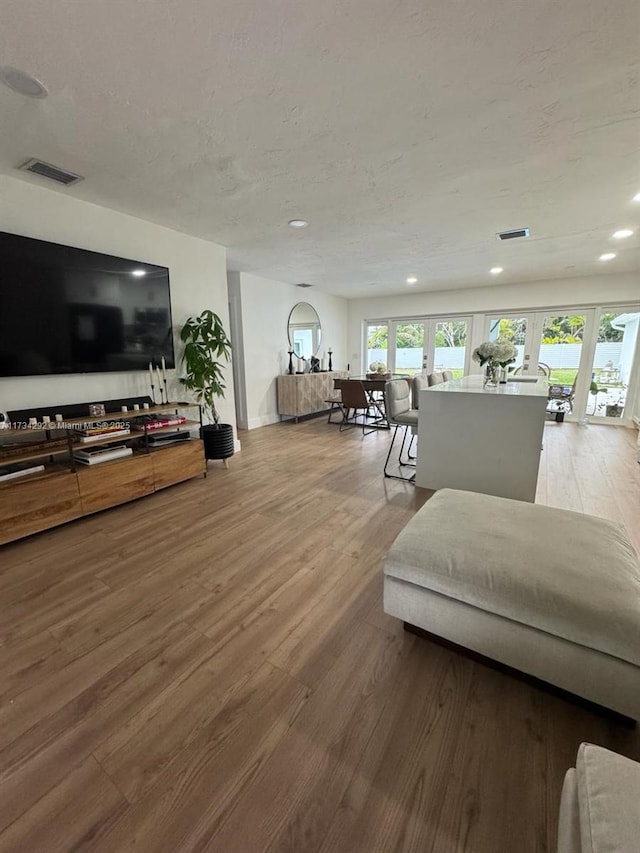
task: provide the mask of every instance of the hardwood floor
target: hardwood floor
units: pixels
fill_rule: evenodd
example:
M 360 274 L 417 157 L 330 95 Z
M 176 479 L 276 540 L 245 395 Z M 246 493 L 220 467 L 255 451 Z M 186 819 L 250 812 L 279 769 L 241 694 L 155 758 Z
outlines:
M 322 419 L 264 428 L 242 435 L 243 450 L 226 469 L 211 462 L 208 476 L 0 549 L 0 700 L 0 852 L 7 853 L 369 853 L 427 851 L 434 853 L 492 853 L 553 851 L 561 783 L 581 741 L 589 740 L 640 759 L 640 737 L 612 721 L 403 631 L 399 623 L 381 612 L 381 561 L 392 540 L 430 494 L 380 475 L 390 434 L 340 433 Z M 640 466 L 635 463 L 635 432 L 620 428 L 547 424 L 538 501 L 622 521 L 640 551 Z

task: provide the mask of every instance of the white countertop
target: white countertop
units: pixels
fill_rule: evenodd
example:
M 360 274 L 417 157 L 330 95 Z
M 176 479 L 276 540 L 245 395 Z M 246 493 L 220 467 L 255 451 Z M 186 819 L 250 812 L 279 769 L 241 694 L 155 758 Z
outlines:
M 548 397 L 548 381 L 546 377 L 541 377 L 536 381 L 520 381 L 516 378 L 510 380 L 505 384 L 499 384 L 495 386 L 484 386 L 484 376 L 478 375 L 471 375 L 435 385 L 424 390 L 428 392 L 470 393 L 474 394 L 520 396 Z

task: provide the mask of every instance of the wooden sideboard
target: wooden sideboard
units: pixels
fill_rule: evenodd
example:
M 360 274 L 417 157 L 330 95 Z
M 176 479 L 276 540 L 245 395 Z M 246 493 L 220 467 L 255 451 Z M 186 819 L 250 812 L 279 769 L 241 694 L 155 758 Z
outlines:
M 325 411 L 330 407 L 325 401 L 335 396 L 334 383 L 335 379 L 348 377 L 346 371 L 327 372 L 285 375 L 278 375 L 277 380 L 277 391 L 278 413 L 281 417 L 289 417 L 297 419 L 303 416 Z

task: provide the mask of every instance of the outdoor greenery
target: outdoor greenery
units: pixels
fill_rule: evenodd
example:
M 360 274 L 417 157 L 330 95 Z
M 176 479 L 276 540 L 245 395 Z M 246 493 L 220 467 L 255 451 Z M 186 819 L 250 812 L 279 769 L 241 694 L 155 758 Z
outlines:
M 612 328 L 611 321 L 618 315 L 615 313 L 604 313 L 601 317 L 598 336 L 598 342 L 622 342 L 624 335 L 624 331 L 623 330 Z
M 584 333 L 585 315 L 547 317 L 542 333 L 542 344 L 566 343 L 582 343 Z M 490 329 L 491 340 L 501 338 L 511 341 L 515 346 L 524 345 L 526 333 L 526 318 L 500 318 Z M 467 326 L 466 321 L 453 321 L 440 322 L 437 327 L 435 345 L 439 347 L 463 347 L 466 343 Z M 398 324 L 396 331 L 396 344 L 398 348 L 421 348 L 424 343 L 424 323 L 412 323 Z M 623 337 L 623 331 L 612 327 L 612 321 L 617 315 L 613 313 L 604 313 L 601 317 L 598 335 L 598 342 L 621 342 Z M 388 349 L 388 325 L 381 325 L 369 328 L 368 349 Z
M 466 321 L 445 321 L 438 324 L 435 339 L 435 347 L 464 347 L 466 343 L 467 325 Z M 396 326 L 396 348 L 422 348 L 424 344 L 424 323 L 407 323 Z M 368 349 L 388 349 L 388 326 L 382 326 L 370 327 L 368 339 Z

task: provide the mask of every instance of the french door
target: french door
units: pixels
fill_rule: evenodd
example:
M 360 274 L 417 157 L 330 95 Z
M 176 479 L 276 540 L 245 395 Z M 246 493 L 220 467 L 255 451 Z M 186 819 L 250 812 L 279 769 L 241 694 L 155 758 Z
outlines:
M 450 318 L 414 318 L 389 322 L 388 335 L 389 346 L 387 363 L 391 372 L 412 376 L 424 372 L 429 373 L 446 369 L 451 370 L 456 379 L 468 371 L 469 350 L 467 343 L 470 331 L 470 317 L 452 317 Z
M 570 418 L 581 421 L 595 418 L 614 423 L 614 418 L 630 417 L 627 395 L 628 389 L 634 386 L 633 376 L 637 375 L 639 357 L 637 342 L 640 319 L 640 306 L 617 308 L 613 306 L 608 308 L 557 310 L 519 314 L 501 314 L 488 317 L 488 340 L 507 337 L 516 346 L 517 354 L 514 370 L 525 375 L 546 375 L 550 384 L 560 386 L 572 400 L 573 409 Z

